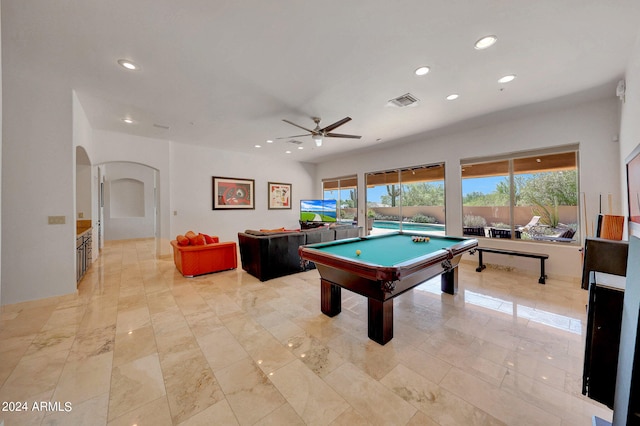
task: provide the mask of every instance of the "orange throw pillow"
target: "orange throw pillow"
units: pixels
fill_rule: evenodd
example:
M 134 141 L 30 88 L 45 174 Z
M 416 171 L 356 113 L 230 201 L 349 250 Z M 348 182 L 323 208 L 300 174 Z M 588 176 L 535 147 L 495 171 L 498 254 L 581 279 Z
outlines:
M 197 236 L 193 231 L 188 231 L 185 235 L 185 237 L 189 239 L 191 245 L 196 245 L 195 242 L 195 240 Z
M 282 228 L 272 229 L 260 229 L 261 232 L 284 232 L 285 230 L 285 228 L 283 226 Z
M 219 241 L 218 237 L 213 237 L 206 234 L 199 234 L 202 235 L 204 237 L 205 241 L 206 244 L 210 244 L 219 242 Z
M 196 235 L 193 239 L 190 239 L 191 244 L 195 246 L 201 246 L 206 244 L 204 236 L 202 234 L 198 234 L 200 235 Z
M 190 241 L 186 236 L 182 235 L 178 235 L 176 238 L 177 242 L 179 246 L 188 246 L 190 243 Z

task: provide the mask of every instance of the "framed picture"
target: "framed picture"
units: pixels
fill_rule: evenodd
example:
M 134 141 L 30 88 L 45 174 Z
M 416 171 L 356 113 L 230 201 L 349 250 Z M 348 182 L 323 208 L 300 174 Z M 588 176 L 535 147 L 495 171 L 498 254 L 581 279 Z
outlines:
M 638 145 L 626 160 L 627 178 L 629 219 L 628 226 L 630 234 L 640 237 L 640 145 Z
M 291 209 L 291 191 L 292 185 L 287 183 L 280 183 L 268 182 L 268 209 Z
M 213 209 L 255 209 L 255 192 L 254 185 L 255 181 L 252 179 L 242 179 L 222 177 L 212 177 L 213 203 Z

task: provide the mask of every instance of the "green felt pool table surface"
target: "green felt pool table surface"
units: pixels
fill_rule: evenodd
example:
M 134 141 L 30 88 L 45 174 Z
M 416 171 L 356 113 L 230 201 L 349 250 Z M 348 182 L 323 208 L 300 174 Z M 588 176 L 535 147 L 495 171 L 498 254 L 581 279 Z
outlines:
M 344 240 L 323 244 L 314 245 L 314 248 L 328 254 L 341 257 L 360 262 L 387 267 L 402 264 L 447 248 L 462 242 L 464 238 L 446 237 L 429 235 L 429 242 L 414 242 L 411 237 L 416 234 L 392 234 L 365 238 Z M 360 256 L 355 252 L 360 249 Z

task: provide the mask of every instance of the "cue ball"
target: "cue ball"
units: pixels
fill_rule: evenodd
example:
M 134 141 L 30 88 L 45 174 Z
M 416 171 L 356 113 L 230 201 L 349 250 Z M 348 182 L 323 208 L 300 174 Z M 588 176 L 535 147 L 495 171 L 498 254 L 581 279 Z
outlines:
M 361 250 L 356 250 L 356 254 L 358 257 L 361 253 Z

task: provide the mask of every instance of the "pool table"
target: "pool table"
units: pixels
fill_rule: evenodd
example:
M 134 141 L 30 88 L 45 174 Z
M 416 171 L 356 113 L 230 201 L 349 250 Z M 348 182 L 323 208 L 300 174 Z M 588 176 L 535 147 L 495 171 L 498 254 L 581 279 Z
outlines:
M 412 237 L 426 235 L 406 232 L 397 232 L 388 234 L 348 239 L 302 246 L 298 249 L 302 260 L 314 262 L 321 277 L 321 311 L 326 315 L 332 317 L 341 313 L 341 287 L 368 298 L 368 337 L 382 345 L 393 339 L 393 298 L 440 274 L 441 278 L 441 291 L 454 295 L 457 291 L 457 267 L 463 254 L 474 249 L 478 244 L 477 239 L 428 235 L 430 241 L 414 242 Z

